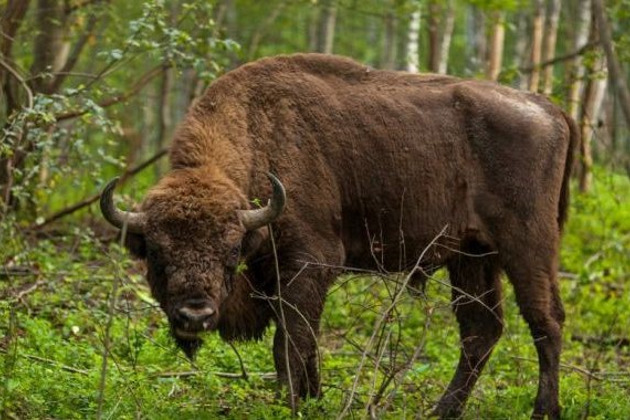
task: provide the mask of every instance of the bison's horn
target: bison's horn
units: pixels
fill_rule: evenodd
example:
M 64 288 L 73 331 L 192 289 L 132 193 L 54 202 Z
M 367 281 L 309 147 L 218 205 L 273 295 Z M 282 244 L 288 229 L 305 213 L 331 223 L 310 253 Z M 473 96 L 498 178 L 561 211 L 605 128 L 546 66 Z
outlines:
M 122 211 L 115 206 L 113 200 L 113 192 L 117 183 L 120 178 L 115 178 L 107 184 L 102 193 L 100 199 L 100 208 L 104 217 L 109 223 L 122 230 L 125 225 L 128 231 L 134 233 L 143 233 L 146 221 L 146 217 L 144 213 Z
M 268 224 L 275 220 L 282 212 L 284 208 L 286 200 L 286 195 L 284 187 L 280 181 L 275 176 L 270 173 L 266 173 L 271 182 L 273 189 L 273 193 L 268 205 L 262 208 L 253 210 L 239 210 L 239 216 L 244 226 L 248 231 L 255 230 Z

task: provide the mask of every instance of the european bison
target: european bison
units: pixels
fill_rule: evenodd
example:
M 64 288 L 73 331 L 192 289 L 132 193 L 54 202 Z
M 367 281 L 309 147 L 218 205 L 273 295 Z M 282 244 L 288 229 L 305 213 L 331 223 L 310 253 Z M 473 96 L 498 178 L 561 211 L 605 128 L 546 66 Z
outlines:
M 105 188 L 101 201 L 102 214 L 116 228 L 127 229 L 130 252 L 147 261 L 147 278 L 153 294 L 167 315 L 176 344 L 190 357 L 200 347 L 199 332 L 216 329 L 225 340 L 258 339 L 273 320 L 277 325 L 272 349 L 279 381 L 288 388 L 293 408 L 298 397 L 319 396 L 316 338 L 328 288 L 344 266 L 382 269 L 393 271 L 410 270 L 423 249 L 444 228 L 459 244 L 428 253 L 414 276 L 421 283 L 423 267 L 446 266 L 450 274 L 455 312 L 461 333 L 461 354 L 455 375 L 434 411 L 440 417 L 458 416 L 502 331 L 500 272 L 504 271 L 513 285 L 520 310 L 528 323 L 538 352 L 540 372 L 534 416 L 559 417 L 558 372 L 564 312 L 557 288 L 557 259 L 561 230 L 567 214 L 572 151 L 579 138 L 573 122 L 545 98 L 483 81 L 462 80 L 454 77 L 375 70 L 346 58 L 311 53 L 267 58 L 241 67 L 218 78 L 192 108 L 174 136 L 170 154 L 172 169 L 149 191 L 138 213 L 121 211 L 114 206 L 112 196 L 115 180 Z M 272 196 L 270 202 L 261 209 L 249 200 Z M 274 258 L 270 231 L 278 254 Z M 244 260 L 246 271 L 236 269 Z

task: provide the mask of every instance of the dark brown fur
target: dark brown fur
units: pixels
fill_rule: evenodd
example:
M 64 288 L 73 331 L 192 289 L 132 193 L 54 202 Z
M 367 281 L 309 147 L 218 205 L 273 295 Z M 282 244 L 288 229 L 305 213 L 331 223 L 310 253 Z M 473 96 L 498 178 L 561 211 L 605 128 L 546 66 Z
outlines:
M 436 408 L 436 414 L 443 417 L 458 415 L 502 330 L 499 273 L 505 271 L 514 287 L 520 309 L 531 329 L 540 358 L 540 383 L 533 413 L 558 418 L 558 367 L 564 314 L 558 291 L 556 272 L 560 234 L 568 206 L 568 180 L 577 133 L 571 120 L 545 98 L 483 81 L 466 81 L 452 77 L 373 70 L 348 59 L 327 55 L 302 54 L 265 59 L 244 66 L 218 78 L 195 104 L 176 133 L 171 150 L 172 170 L 149 192 L 142 206 L 149 220 L 144 237 L 134 237 L 133 250 L 148 261 L 148 278 L 153 293 L 172 322 L 175 303 L 198 296 L 211 299 L 218 309 L 214 326 L 225 339 L 259 339 L 271 321 L 278 323 L 283 310 L 290 341 L 285 355 L 285 329 L 277 327 L 273 352 L 280 383 L 292 386 L 293 396 L 319 395 L 315 337 L 328 288 L 339 271 L 314 264 L 304 269 L 305 262 L 400 271 L 411 269 L 423 249 L 446 225 L 450 245 L 435 248 L 421 264 L 426 267 L 448 266 L 462 342 L 461 358 L 455 376 Z M 287 208 L 273 226 L 279 262 L 280 292 L 267 228 L 245 233 L 235 210 L 250 208 L 249 199 L 270 197 L 267 172 L 275 173 L 287 188 Z M 249 269 L 232 279 L 238 246 Z M 178 338 L 178 344 L 191 355 L 201 342 Z M 466 256 L 458 252 L 477 253 L 497 252 L 484 258 Z M 287 304 L 279 307 L 278 293 Z

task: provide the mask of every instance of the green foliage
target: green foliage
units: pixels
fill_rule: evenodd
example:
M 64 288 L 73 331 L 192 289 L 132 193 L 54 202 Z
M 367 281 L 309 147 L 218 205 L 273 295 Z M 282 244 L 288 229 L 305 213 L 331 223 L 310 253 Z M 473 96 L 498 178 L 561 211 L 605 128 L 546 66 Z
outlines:
M 81 9 L 68 36 L 78 37 L 84 29 L 86 16 L 92 14 L 103 19 L 108 15 L 115 23 L 109 25 L 100 39 L 89 44 L 82 57 L 91 56 L 92 62 L 79 61 L 79 67 L 87 67 L 90 71 L 88 79 L 71 75 L 58 92 L 48 93 L 34 91 L 32 104 L 27 104 L 7 116 L 0 144 L 0 163 L 11 162 L 10 181 L 12 201 L 20 220 L 42 222 L 45 216 L 94 193 L 101 185 L 99 180 L 121 172 L 128 163 L 124 158 L 130 153 L 121 141 L 124 126 L 127 130 L 135 124 L 130 118 L 133 114 L 112 112 L 108 108 L 129 96 L 132 102 L 134 92 L 160 73 L 160 68 L 172 67 L 178 72 L 192 70 L 199 81 L 207 83 L 218 75 L 225 63 L 225 53 L 238 47 L 234 41 L 217 38 L 212 15 L 212 3 L 192 1 L 177 3 L 179 10 L 174 10 L 174 3 L 162 0 L 154 0 L 107 7 L 97 4 Z M 23 48 L 15 58 L 15 62 L 25 67 L 31 58 L 30 48 Z M 33 80 L 54 77 L 51 73 L 30 75 Z
M 117 244 L 104 245 L 86 228 L 37 240 L 22 235 L 15 224 L 5 219 L 0 234 L 6 240 L 0 254 L 8 273 L 0 273 L 0 324 L 1 406 L 6 416 L 24 418 L 91 418 L 100 414 L 102 418 L 290 418 L 290 412 L 275 395 L 275 384 L 265 374 L 274 370 L 271 352 L 272 331 L 259 343 L 236 343 L 249 379 L 242 379 L 239 359 L 231 347 L 210 333 L 194 365 L 177 352 L 169 337 L 167 322 L 150 295 L 139 264 L 131 261 Z M 412 298 L 404 289 L 399 302 L 385 319 L 382 315 L 400 289 L 401 277 L 346 275 L 330 291 L 322 324 L 320 343 L 324 399 L 303 403 L 299 415 L 308 418 L 334 418 L 341 412 L 353 387 L 357 387 L 347 415 L 362 417 L 370 400 L 382 388 L 382 397 L 374 406 L 379 418 L 425 417 L 449 381 L 458 358 L 457 326 L 449 307 L 450 293 L 445 273 L 441 272 L 428 281 L 425 297 Z M 630 270 L 630 209 L 623 205 L 630 194 L 630 182 L 626 177 L 597 168 L 595 190 L 587 195 L 574 195 L 561 258 L 561 286 L 567 313 L 561 376 L 561 397 L 565 418 L 627 418 L 630 413 L 627 393 L 630 386 L 627 320 L 630 316 L 628 277 Z M 530 418 L 538 372 L 536 354 L 528 329 L 519 314 L 510 285 L 504 281 L 506 330 L 470 399 L 464 418 Z M 103 354 L 107 335 L 110 341 L 102 408 L 98 405 Z M 112 317 L 109 306 L 114 282 L 119 282 Z

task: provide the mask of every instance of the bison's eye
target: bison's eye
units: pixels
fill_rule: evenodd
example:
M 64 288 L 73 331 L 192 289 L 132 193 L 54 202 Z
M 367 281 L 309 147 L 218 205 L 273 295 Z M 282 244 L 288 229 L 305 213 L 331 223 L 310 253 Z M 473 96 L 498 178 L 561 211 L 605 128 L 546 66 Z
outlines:
M 239 261 L 241 247 L 240 244 L 231 249 L 229 254 L 228 259 L 226 262 L 226 266 L 231 269 L 235 269 L 238 264 L 238 259 Z

